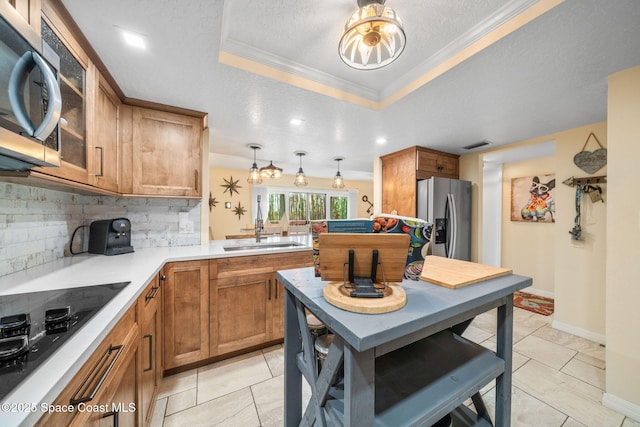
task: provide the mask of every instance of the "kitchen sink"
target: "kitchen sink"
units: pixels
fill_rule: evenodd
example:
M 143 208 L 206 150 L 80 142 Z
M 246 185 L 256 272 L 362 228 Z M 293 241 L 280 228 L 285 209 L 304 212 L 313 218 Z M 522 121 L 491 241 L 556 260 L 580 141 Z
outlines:
M 288 248 L 304 246 L 304 244 L 295 242 L 267 242 L 263 243 L 246 243 L 234 245 L 223 246 L 224 251 L 230 251 L 253 250 L 259 249 L 282 248 Z

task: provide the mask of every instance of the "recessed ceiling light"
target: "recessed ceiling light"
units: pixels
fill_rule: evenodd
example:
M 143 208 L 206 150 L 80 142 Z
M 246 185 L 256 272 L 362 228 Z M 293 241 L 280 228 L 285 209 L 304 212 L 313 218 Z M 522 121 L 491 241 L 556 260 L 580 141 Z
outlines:
M 139 49 L 146 49 L 146 42 L 144 37 L 140 34 L 129 31 L 122 29 L 120 29 L 121 32 L 126 44 Z
M 376 143 L 381 144 L 385 144 L 387 141 L 387 139 L 383 137 L 380 137 L 376 139 Z
M 293 125 L 297 126 L 301 124 L 302 124 L 303 120 L 298 118 L 294 118 L 290 120 L 290 124 Z

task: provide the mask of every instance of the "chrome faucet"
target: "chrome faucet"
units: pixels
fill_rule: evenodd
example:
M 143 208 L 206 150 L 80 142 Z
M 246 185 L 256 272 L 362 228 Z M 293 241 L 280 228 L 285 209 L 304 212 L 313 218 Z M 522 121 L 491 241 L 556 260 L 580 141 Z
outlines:
M 260 205 L 261 197 L 259 194 L 257 197 L 257 213 L 255 223 L 255 229 L 256 243 L 259 243 L 261 240 L 261 233 L 263 230 L 264 225 L 263 222 Z

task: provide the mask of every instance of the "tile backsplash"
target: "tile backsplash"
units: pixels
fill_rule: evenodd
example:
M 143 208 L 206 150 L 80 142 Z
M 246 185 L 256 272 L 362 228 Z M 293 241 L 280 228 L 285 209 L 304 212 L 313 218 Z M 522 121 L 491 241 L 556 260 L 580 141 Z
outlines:
M 183 246 L 200 244 L 200 200 L 156 198 L 121 198 L 105 196 L 89 196 L 10 183 L 0 182 L 0 276 L 37 266 L 72 254 L 69 247 L 73 231 L 81 226 L 74 239 L 73 252 L 87 251 L 89 226 L 93 220 L 126 217 L 132 223 L 132 244 L 134 248 L 169 246 Z M 188 221 L 193 222 L 193 230 L 188 233 L 179 233 L 179 216 L 181 212 L 187 213 Z

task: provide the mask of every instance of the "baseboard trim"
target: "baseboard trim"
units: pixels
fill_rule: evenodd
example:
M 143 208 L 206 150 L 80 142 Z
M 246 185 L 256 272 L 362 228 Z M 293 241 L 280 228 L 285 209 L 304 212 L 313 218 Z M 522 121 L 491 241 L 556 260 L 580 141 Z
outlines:
M 537 289 L 533 288 L 526 288 L 521 291 L 524 292 L 529 293 L 538 296 L 554 299 L 554 293 L 552 292 Z
M 575 335 L 595 342 L 604 345 L 606 344 L 606 339 L 605 335 L 599 334 L 586 330 L 554 320 L 552 322 L 552 327 L 555 329 Z
M 602 403 L 604 406 L 623 414 L 628 417 L 640 423 L 640 406 L 620 398 L 614 395 L 604 392 L 602 399 Z

